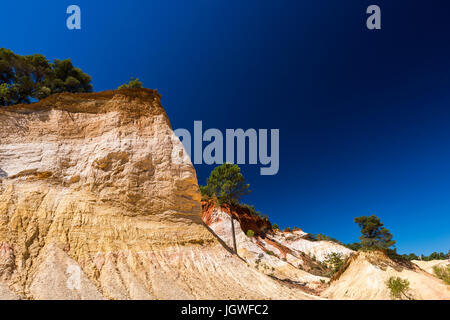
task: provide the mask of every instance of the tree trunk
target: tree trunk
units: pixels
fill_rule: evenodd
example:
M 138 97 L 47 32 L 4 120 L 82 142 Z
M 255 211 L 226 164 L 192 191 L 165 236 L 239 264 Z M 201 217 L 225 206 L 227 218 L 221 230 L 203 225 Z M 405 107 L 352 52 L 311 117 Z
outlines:
M 233 248 L 236 255 L 237 253 L 236 239 L 235 234 L 234 219 L 232 207 L 233 208 L 230 204 L 229 209 L 230 207 L 231 223 L 232 232 L 233 244 Z

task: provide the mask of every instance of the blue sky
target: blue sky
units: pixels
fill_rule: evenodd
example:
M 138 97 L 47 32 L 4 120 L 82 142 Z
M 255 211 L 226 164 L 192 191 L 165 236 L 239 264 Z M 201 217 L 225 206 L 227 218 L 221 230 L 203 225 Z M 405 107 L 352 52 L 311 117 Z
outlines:
M 450 20 L 447 16 L 450 5 L 447 1 L 372 1 L 292 0 L 266 1 L 262 0 L 120 1 L 19 1 L 2 2 L 2 11 L 0 45 L 21 54 L 43 53 L 50 59 L 68 58 L 92 76 L 95 91 L 115 88 L 133 76 L 140 78 L 146 87 L 158 89 L 173 127 L 192 129 L 194 120 L 202 120 L 204 128 L 280 128 L 280 172 L 274 176 L 259 176 L 259 166 L 242 166 L 243 171 L 254 192 L 243 201 L 254 205 L 282 227 L 297 226 L 308 232 L 328 234 L 345 242 L 357 241 L 359 231 L 352 218 L 376 213 L 395 236 L 399 252 L 429 253 L 450 250 L 450 60 Z M 382 30 L 370 31 L 365 28 L 366 7 L 377 3 L 382 9 Z M 66 7 L 72 4 L 80 5 L 82 13 L 82 31 L 69 31 L 66 27 Z M 200 164 L 197 168 L 200 183 L 204 183 L 213 167 Z

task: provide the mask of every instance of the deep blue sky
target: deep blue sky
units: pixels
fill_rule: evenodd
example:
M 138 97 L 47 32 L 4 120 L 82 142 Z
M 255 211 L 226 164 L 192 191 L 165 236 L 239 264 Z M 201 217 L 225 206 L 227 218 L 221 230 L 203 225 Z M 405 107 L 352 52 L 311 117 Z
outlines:
M 254 192 L 243 201 L 253 204 L 281 226 L 298 226 L 308 232 L 328 234 L 345 242 L 355 242 L 360 233 L 352 218 L 376 213 L 394 234 L 399 252 L 429 253 L 436 250 L 448 252 L 450 245 L 450 23 L 448 1 L 383 1 L 293 0 L 289 1 L 237 0 L 55 1 L 3 1 L 2 10 L 0 45 L 21 54 L 41 53 L 52 59 L 68 58 L 92 76 L 95 91 L 115 88 L 133 76 L 139 77 L 147 88 L 157 88 L 163 96 L 162 102 L 174 127 L 192 129 L 194 120 L 202 120 L 205 128 L 280 128 L 280 170 L 277 176 L 259 176 L 259 166 L 243 166 L 243 171 Z M 382 30 L 370 31 L 365 28 L 366 7 L 376 3 L 382 8 Z M 66 7 L 71 4 L 80 5 L 82 12 L 82 31 L 66 30 Z M 200 183 L 204 183 L 212 167 L 204 165 L 197 168 Z

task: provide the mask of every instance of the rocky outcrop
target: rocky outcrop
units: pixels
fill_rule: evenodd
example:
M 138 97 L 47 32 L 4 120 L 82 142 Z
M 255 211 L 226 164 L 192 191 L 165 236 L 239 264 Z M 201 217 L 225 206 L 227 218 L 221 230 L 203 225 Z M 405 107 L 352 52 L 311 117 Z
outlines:
M 201 218 L 201 206 L 195 171 L 179 140 L 171 130 L 169 121 L 160 103 L 160 96 L 156 91 L 144 89 L 128 89 L 91 94 L 61 94 L 52 96 L 35 104 L 0 108 L 0 297 L 30 299 L 264 299 L 305 299 L 314 298 L 298 288 L 289 286 L 258 272 L 230 253 L 204 225 Z

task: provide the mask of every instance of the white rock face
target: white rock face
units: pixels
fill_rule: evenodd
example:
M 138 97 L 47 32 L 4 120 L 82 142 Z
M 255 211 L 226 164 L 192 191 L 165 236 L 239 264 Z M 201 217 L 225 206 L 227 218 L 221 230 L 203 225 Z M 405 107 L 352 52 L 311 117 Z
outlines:
M 350 255 L 355 252 L 341 245 L 331 241 L 313 241 L 307 240 L 303 238 L 304 233 L 286 235 L 285 233 L 278 232 L 275 237 L 280 243 L 294 250 L 306 253 L 307 255 L 315 257 L 318 261 L 322 262 L 325 261 L 327 256 L 332 253 L 338 253 L 345 257 L 351 256 Z
M 302 255 L 300 251 L 288 247 L 281 243 L 278 238 L 285 240 L 283 237 L 274 236 L 267 234 L 263 237 L 259 236 L 249 237 L 244 233 L 239 222 L 235 219 L 235 230 L 238 253 L 248 264 L 263 273 L 279 279 L 301 284 L 311 289 L 316 289 L 329 280 L 328 278 L 312 274 L 306 271 L 310 269 L 311 261 Z M 231 226 L 231 216 L 221 208 L 215 207 L 207 217 L 208 225 L 215 234 L 221 238 L 229 248 L 233 248 Z M 301 231 L 294 231 L 297 233 L 289 235 L 296 237 L 306 234 Z

